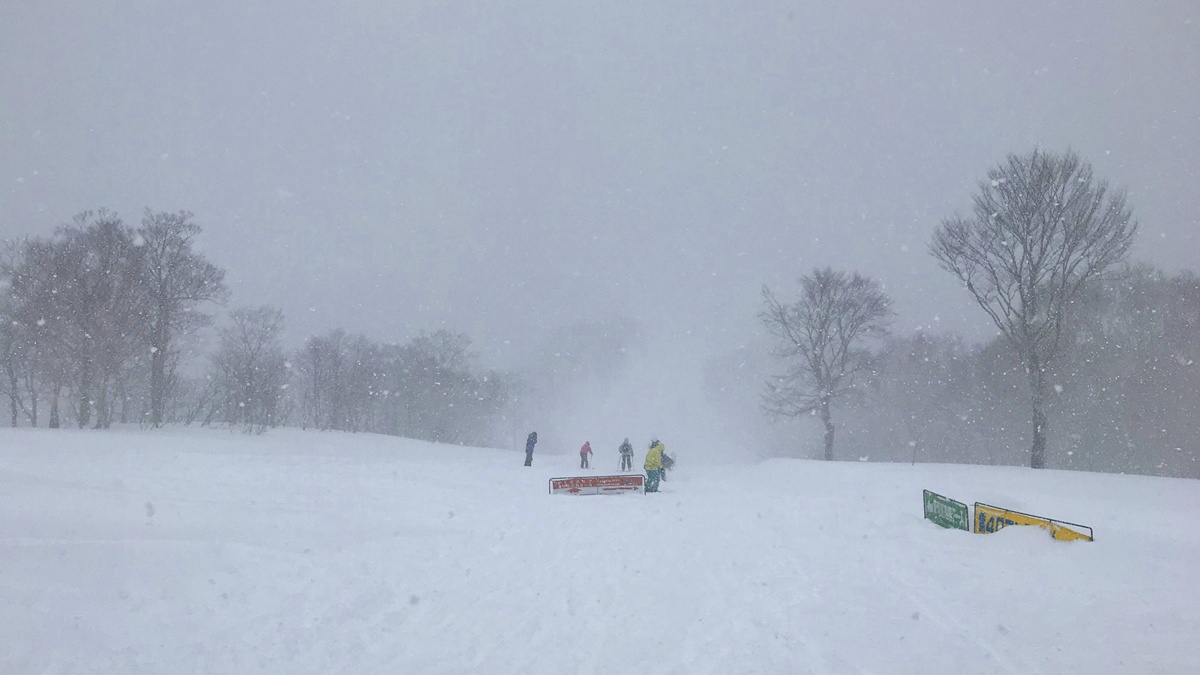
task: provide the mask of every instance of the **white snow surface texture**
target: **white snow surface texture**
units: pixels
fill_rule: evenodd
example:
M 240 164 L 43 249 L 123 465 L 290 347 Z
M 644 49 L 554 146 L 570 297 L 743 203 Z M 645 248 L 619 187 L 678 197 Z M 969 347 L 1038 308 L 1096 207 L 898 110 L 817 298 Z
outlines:
M 465 448 L 371 435 L 278 430 L 259 436 L 198 429 L 97 431 L 0 430 L 0 673 L 1200 673 L 1199 481 L 991 467 L 771 460 L 753 465 L 688 465 L 688 448 L 676 448 L 681 463 L 658 495 L 550 496 L 549 477 L 581 474 L 575 452 L 538 447 L 533 468 L 523 468 L 524 450 Z M 978 501 L 1095 527 L 1096 542 L 1057 542 L 1037 527 L 1012 527 L 989 536 L 942 529 L 921 517 L 923 487 L 968 503 Z M 593 439 L 595 474 L 616 472 L 619 439 Z

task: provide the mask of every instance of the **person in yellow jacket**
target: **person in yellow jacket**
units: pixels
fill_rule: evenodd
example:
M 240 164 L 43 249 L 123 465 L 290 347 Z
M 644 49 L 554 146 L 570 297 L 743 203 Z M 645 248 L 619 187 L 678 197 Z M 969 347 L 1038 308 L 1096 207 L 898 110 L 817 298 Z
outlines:
M 645 489 L 645 493 L 658 492 L 659 484 L 661 478 L 663 466 L 663 452 L 666 450 L 662 443 L 656 438 L 652 440 L 650 448 L 645 458 L 644 467 L 646 471 L 647 477 Z

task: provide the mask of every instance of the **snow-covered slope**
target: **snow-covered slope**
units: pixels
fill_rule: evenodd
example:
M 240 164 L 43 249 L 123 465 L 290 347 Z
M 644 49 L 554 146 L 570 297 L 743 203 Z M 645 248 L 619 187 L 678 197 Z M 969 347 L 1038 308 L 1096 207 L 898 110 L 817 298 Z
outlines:
M 1200 672 L 1199 481 L 968 466 L 863 464 L 776 460 L 752 466 L 689 466 L 685 459 L 658 495 L 602 497 L 548 496 L 547 478 L 578 473 L 575 456 L 538 454 L 532 469 L 522 467 L 523 452 L 442 446 L 387 437 L 280 430 L 256 437 L 211 430 L 81 432 L 0 430 L 0 673 L 1171 673 Z M 921 519 L 922 487 L 968 502 L 976 500 L 1093 526 L 1096 542 L 1058 543 L 1036 528 L 1011 528 L 990 536 L 943 530 Z M 616 439 L 599 450 L 594 466 L 617 467 Z

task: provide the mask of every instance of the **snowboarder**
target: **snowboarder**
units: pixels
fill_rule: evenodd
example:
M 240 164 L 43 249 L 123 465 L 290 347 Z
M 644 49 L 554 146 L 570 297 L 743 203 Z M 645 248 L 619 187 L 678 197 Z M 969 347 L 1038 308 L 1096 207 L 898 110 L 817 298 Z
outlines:
M 662 443 L 656 438 L 652 440 L 651 445 L 644 462 L 644 466 L 647 476 L 645 490 L 646 493 L 658 492 L 659 484 L 661 478 L 663 463 L 663 453 L 665 449 Z
M 592 455 L 592 450 L 589 441 L 585 441 L 580 450 L 581 462 L 581 469 L 585 469 L 590 468 L 589 463 L 590 456 Z
M 527 438 L 526 447 L 526 456 L 524 466 L 529 467 L 532 465 L 532 461 L 534 448 L 537 442 L 537 435 L 536 431 L 532 431 Z
M 628 438 L 626 437 L 620 446 L 619 449 L 621 460 L 620 470 L 623 472 L 632 470 L 633 450 Z

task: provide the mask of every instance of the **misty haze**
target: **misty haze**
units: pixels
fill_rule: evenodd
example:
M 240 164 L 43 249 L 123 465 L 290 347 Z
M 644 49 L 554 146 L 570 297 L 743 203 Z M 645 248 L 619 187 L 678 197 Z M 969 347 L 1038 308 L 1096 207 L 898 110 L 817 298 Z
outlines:
M 1200 86 L 1200 7 L 1193 3 L 684 2 L 290 3 L 11 0 L 0 6 L 0 399 L 0 580 L 1 672 L 1182 672 L 1200 669 L 1189 567 L 1200 551 L 1190 523 L 1200 511 Z M 951 540 L 913 506 L 921 489 L 1096 529 L 1089 544 L 1001 533 Z M 547 480 L 614 474 L 642 496 L 548 496 Z

